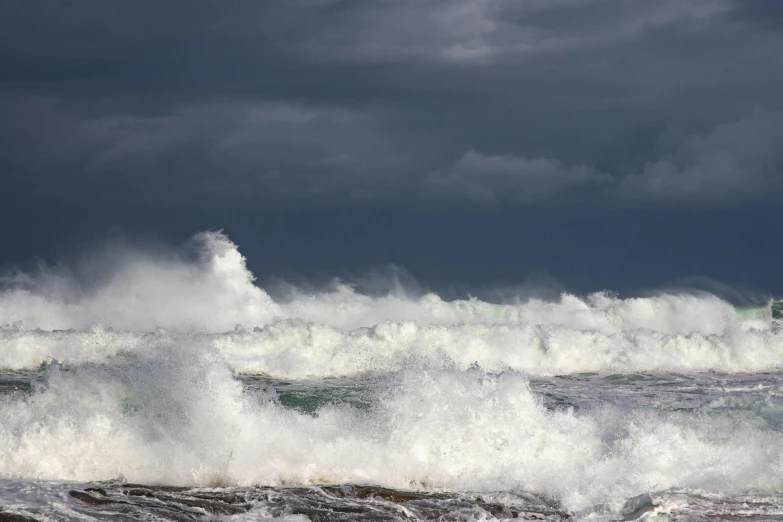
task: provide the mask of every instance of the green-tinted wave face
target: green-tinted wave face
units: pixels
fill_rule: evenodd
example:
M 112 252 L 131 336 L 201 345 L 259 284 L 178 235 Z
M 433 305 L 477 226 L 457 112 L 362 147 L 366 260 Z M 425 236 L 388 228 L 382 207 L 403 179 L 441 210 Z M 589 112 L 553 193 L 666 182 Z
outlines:
M 771 315 L 769 303 L 762 303 L 764 304 L 759 304 L 735 307 L 736 316 L 740 320 L 767 320 L 771 319 Z
M 783 320 L 783 300 L 773 300 L 765 303 L 743 306 L 737 306 L 735 309 L 738 319 L 742 320 L 765 319 Z
M 328 402 L 328 399 L 317 395 L 298 392 L 281 392 L 278 396 L 279 403 L 286 408 L 309 414 L 313 413 L 319 408 Z
M 773 319 L 783 320 L 783 300 L 780 300 L 771 302 L 770 309 L 771 315 Z

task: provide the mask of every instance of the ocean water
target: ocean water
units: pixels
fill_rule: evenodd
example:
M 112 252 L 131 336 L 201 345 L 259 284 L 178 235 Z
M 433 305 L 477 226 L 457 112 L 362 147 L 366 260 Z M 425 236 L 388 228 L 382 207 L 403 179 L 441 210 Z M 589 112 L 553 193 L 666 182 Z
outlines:
M 52 267 L 34 273 L 5 275 L 0 299 L 0 520 L 503 520 L 783 520 L 783 331 L 765 314 L 737 314 L 732 305 L 711 294 L 665 294 L 622 300 L 605 293 L 582 296 L 565 294 L 555 301 L 519 299 L 500 304 L 473 299 L 446 301 L 432 293 L 407 293 L 402 287 L 383 295 L 364 295 L 341 283 L 317 291 L 292 288 L 273 297 L 255 283 L 236 244 L 214 231 L 194 237 L 195 256 L 124 251 L 90 260 L 95 276 L 85 285 L 83 275 Z

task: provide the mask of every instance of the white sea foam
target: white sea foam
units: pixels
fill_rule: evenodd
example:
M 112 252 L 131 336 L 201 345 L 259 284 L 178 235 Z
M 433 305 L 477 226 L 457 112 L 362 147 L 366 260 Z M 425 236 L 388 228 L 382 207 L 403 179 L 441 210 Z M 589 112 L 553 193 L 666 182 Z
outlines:
M 119 478 L 142 483 L 209 485 L 274 485 L 366 481 L 399 488 L 446 489 L 460 491 L 528 491 L 560 499 L 570 510 L 672 487 L 704 488 L 728 493 L 749 490 L 780 491 L 783 486 L 782 433 L 725 422 L 718 418 L 611 409 L 547 412 L 520 373 L 447 370 L 411 363 L 388 388 L 377 391 L 377 404 L 368 410 L 339 404 L 324 406 L 313 416 L 282 408 L 272 397 L 248 395 L 210 348 L 163 345 L 147 350 L 143 358 L 109 367 L 81 367 L 66 371 L 52 369 L 47 385 L 26 399 L 5 399 L 0 404 L 0 476 L 19 479 L 102 480 Z
M 474 299 L 447 301 L 432 293 L 407 292 L 401 286 L 385 295 L 363 295 L 344 283 L 317 292 L 294 288 L 277 300 L 256 284 L 236 246 L 221 233 L 204 233 L 194 238 L 195 257 L 124 250 L 104 265 L 98 257 L 95 280 L 54 268 L 5 278 L 0 297 L 0 369 L 29 369 L 54 360 L 45 383 L 30 395 L 0 395 L 0 476 L 6 481 L 37 479 L 90 481 L 120 478 L 133 482 L 185 485 L 262 485 L 368 482 L 394 487 L 480 492 L 531 492 L 561 500 L 567 509 L 580 510 L 602 503 L 619 509 L 624 500 L 641 493 L 686 488 L 731 494 L 752 490 L 775 496 L 783 492 L 783 442 L 774 390 L 753 391 L 762 406 L 748 405 L 728 387 L 705 403 L 699 413 L 655 411 L 656 401 L 618 401 L 619 406 L 548 411 L 529 387 L 528 377 L 585 372 L 680 371 L 752 372 L 783 369 L 783 332 L 762 315 L 739 317 L 728 303 L 712 295 L 667 293 L 644 298 L 622 299 L 603 293 L 581 296 L 564 294 L 557 300 L 513 299 L 500 304 Z M 284 378 L 325 377 L 383 374 L 384 385 L 366 388 L 365 408 L 341 403 L 322 405 L 313 416 L 282 407 L 271 391 L 260 395 L 244 389 L 235 372 L 262 373 Z
M 39 274 L 17 274 L 6 278 L 6 290 L 0 294 L 0 324 L 12 324 L 29 329 L 88 329 L 96 325 L 142 332 L 163 328 L 189 330 L 225 331 L 239 324 L 264 324 L 278 314 L 278 308 L 265 291 L 253 285 L 253 276 L 246 268 L 244 258 L 226 236 L 220 233 L 209 232 L 196 235 L 192 242 L 198 254 L 194 261 L 170 254 L 146 253 L 123 248 L 119 253 L 103 252 L 79 268 L 81 272 L 95 272 L 94 280 L 73 277 L 70 272 L 45 267 Z
M 583 299 L 565 293 L 557 303 L 532 300 L 507 304 L 495 304 L 472 299 L 447 302 L 432 293 L 410 298 L 402 288 L 382 297 L 361 295 L 348 286 L 336 284 L 328 291 L 308 294 L 293 288 L 285 302 L 275 303 L 266 292 L 253 284 L 254 279 L 237 247 L 222 232 L 199 233 L 194 239 L 199 255 L 197 260 L 186 260 L 181 257 L 146 254 L 124 250 L 120 258 L 111 260 L 112 273 L 102 275 L 100 284 L 88 285 L 88 291 L 65 272 L 47 269 L 36 275 L 22 274 L 7 278 L 6 290 L 0 294 L 0 324 L 15 324 L 28 329 L 87 329 L 97 325 L 135 331 L 150 331 L 159 328 L 220 332 L 232 329 L 237 325 L 262 326 L 279 319 L 299 319 L 350 330 L 390 322 L 414 321 L 426 325 L 483 324 L 539 324 L 610 333 L 626 329 L 649 329 L 665 333 L 723 334 L 732 322 L 734 309 L 714 296 L 663 295 L 655 298 L 619 300 L 597 292 Z
M 465 324 L 444 326 L 386 322 L 373 327 L 348 331 L 330 325 L 285 319 L 260 329 L 244 329 L 220 334 L 153 332 L 145 334 L 94 327 L 87 331 L 52 331 L 0 328 L 0 367 L 12 369 L 35 368 L 54 359 L 66 365 L 106 362 L 115 358 L 134 355 L 161 341 L 208 344 L 218 349 L 233 370 L 244 373 L 262 373 L 287 378 L 346 376 L 365 373 L 396 371 L 412 358 L 429 360 L 430 364 L 466 369 L 475 364 L 489 370 L 513 369 L 531 375 L 552 375 L 582 372 L 677 371 L 705 371 L 742 372 L 771 370 L 783 367 L 783 332 L 771 330 L 735 330 L 723 335 L 669 334 L 643 329 L 608 333 L 557 326 L 527 324 Z
M 493 325 L 489 324 L 467 324 L 447 326 L 422 325 L 413 322 L 381 324 L 375 327 L 348 332 L 328 325 L 296 322 L 281 322 L 257 331 L 234 332 L 212 337 L 212 342 L 222 351 L 233 368 L 242 372 L 261 372 L 282 377 L 297 378 L 312 376 L 325 377 L 397 369 L 410 358 L 425 358 L 433 363 L 465 369 L 475 364 L 490 370 L 514 369 L 532 375 L 551 375 L 584 372 L 661 371 L 707 371 L 742 372 L 775 369 L 783 367 L 783 332 L 768 330 L 733 330 L 722 335 L 672 334 L 644 329 L 605 332 L 561 326 L 526 324 Z
M 783 367 L 783 333 L 761 317 L 738 320 L 732 306 L 713 295 L 665 294 L 643 298 L 620 299 L 600 292 L 582 298 L 564 293 L 558 301 L 516 300 L 501 304 L 474 299 L 447 301 L 432 293 L 409 295 L 401 288 L 382 296 L 362 295 L 349 286 L 337 284 L 321 292 L 307 292 L 293 288 L 284 299 L 275 300 L 256 284 L 236 246 L 224 234 L 212 232 L 197 235 L 193 241 L 198 255 L 192 258 L 124 250 L 99 279 L 86 285 L 62 271 L 51 269 L 6 279 L 6 287 L 0 294 L 0 333 L 0 368 L 32 368 L 53 359 L 69 365 L 104 361 L 121 354 L 133 354 L 163 340 L 206 343 L 216 347 L 234 370 L 290 377 L 346 375 L 395 370 L 412 357 L 467 369 L 474 363 L 491 370 L 513 369 L 534 375 L 595 371 L 759 371 Z

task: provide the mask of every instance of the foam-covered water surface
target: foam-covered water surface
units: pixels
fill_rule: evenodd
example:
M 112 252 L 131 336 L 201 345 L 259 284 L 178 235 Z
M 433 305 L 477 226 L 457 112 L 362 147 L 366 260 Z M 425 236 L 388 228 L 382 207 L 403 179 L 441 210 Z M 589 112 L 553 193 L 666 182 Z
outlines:
M 582 296 L 564 294 L 555 302 L 524 297 L 496 304 L 472 298 L 448 302 L 435 294 L 395 288 L 381 295 L 365 295 L 342 283 L 317 291 L 290 288 L 273 296 L 256 284 L 236 246 L 220 233 L 204 233 L 193 239 L 194 256 L 125 252 L 89 283 L 63 268 L 5 276 L 0 305 L 0 520 L 128 519 L 189 520 L 210 517 L 244 520 L 384 520 L 593 519 L 597 520 L 779 518 L 783 505 L 783 331 L 765 314 L 737 314 L 731 304 L 710 294 L 672 293 L 625 299 L 604 293 Z

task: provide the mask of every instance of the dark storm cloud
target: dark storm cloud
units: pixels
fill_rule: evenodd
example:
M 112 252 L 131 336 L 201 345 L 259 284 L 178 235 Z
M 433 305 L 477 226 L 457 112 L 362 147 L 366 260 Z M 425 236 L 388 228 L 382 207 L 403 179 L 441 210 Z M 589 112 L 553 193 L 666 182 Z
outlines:
M 623 179 L 621 187 L 622 195 L 646 199 L 658 199 L 675 203 L 694 201 L 740 201 L 779 193 L 783 187 L 783 154 L 783 113 L 757 114 L 736 122 L 718 126 L 705 136 L 686 136 L 676 151 L 657 161 L 645 164 L 642 173 L 628 176 Z
M 509 59 L 556 55 L 579 49 L 596 49 L 635 41 L 645 33 L 660 27 L 700 20 L 730 9 L 733 5 L 723 0 L 705 0 L 642 2 L 607 0 L 481 0 L 423 1 L 402 0 L 390 2 L 322 2 L 333 7 L 315 31 L 308 32 L 299 44 L 308 52 L 333 61 L 384 62 L 426 62 L 476 64 L 489 64 L 505 58 Z
M 566 167 L 555 160 L 544 158 L 530 159 L 511 155 L 489 156 L 470 150 L 457 160 L 448 169 L 429 174 L 425 179 L 423 186 L 425 195 L 434 198 L 452 198 L 457 201 L 472 201 L 485 204 L 503 203 L 533 205 L 551 201 L 576 190 L 610 183 L 612 179 L 609 175 L 584 166 Z
M 724 204 L 768 198 L 781 193 L 783 69 L 776 66 L 783 51 L 783 13 L 764 1 L 688 0 L 649 2 L 614 0 L 456 0 L 212 2 L 112 2 L 84 1 L 2 2 L 0 21 L 0 159 L 6 200 L 30 193 L 40 197 L 166 204 L 248 205 L 263 202 L 335 202 L 379 200 L 406 205 L 552 205 L 585 200 L 612 208 L 626 204 Z

